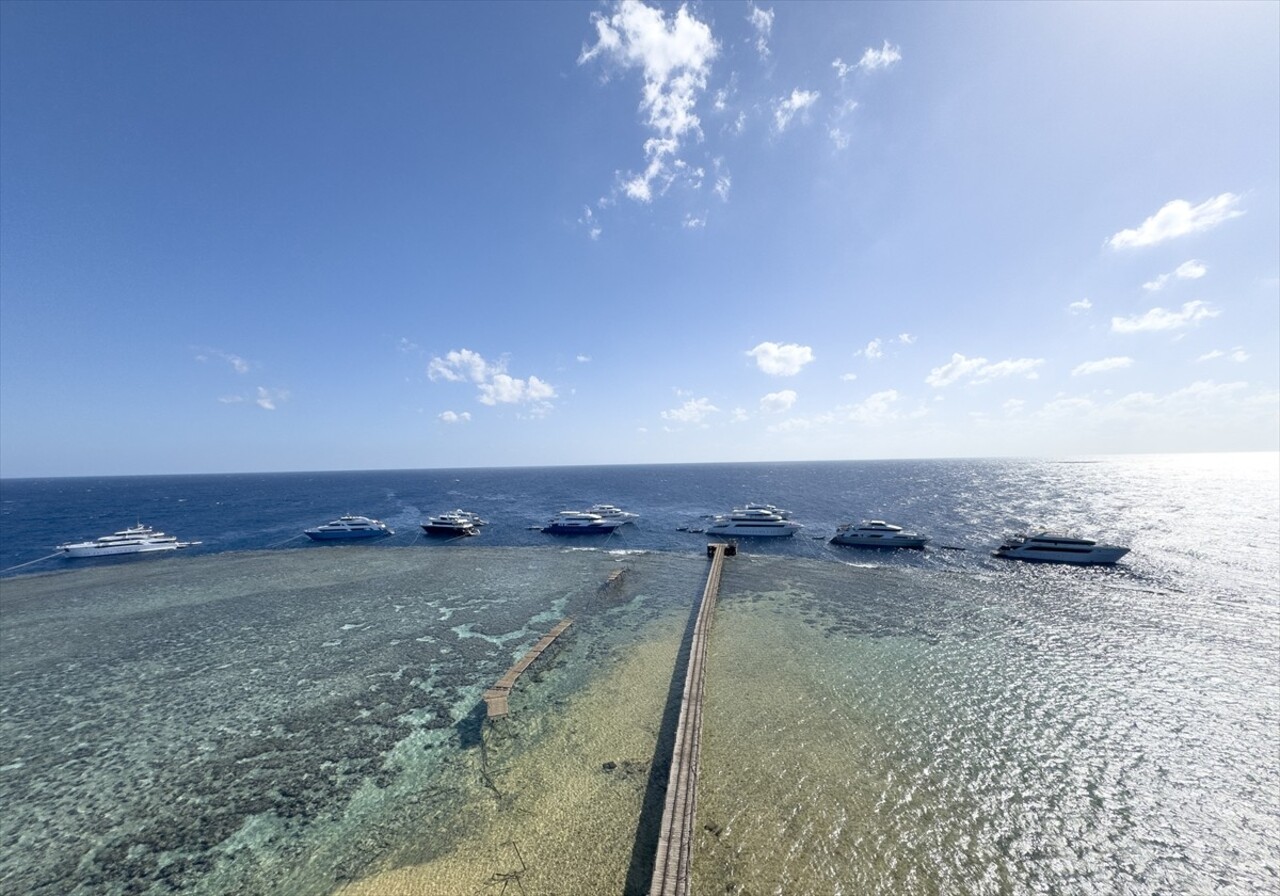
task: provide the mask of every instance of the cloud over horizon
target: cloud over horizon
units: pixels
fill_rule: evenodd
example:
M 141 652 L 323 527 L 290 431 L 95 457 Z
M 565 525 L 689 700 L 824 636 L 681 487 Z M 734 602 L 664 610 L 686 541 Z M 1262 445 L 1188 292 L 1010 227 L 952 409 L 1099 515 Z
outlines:
M 1240 197 L 1231 193 L 1224 193 L 1195 206 L 1182 199 L 1170 201 L 1136 228 L 1119 231 L 1108 240 L 1108 245 L 1115 249 L 1151 246 L 1168 240 L 1209 229 L 1229 219 L 1245 214 L 1237 208 Z
M 1044 359 L 1010 359 L 993 363 L 984 358 L 967 358 L 962 354 L 954 353 L 950 361 L 939 367 L 933 368 L 925 380 L 926 384 L 939 388 L 950 385 L 964 378 L 968 378 L 971 384 L 981 384 L 1004 376 L 1023 376 L 1029 379 L 1038 378 L 1037 368 L 1044 364 Z
M 527 404 L 536 415 L 550 411 L 550 401 L 558 396 L 554 387 L 536 376 L 530 376 L 526 379 L 515 378 L 506 373 L 505 362 L 489 363 L 478 353 L 465 348 L 451 351 L 442 357 L 432 357 L 426 372 L 430 381 L 469 382 L 476 386 L 480 403 L 490 406 L 501 404 Z
M 1216 317 L 1221 313 L 1201 300 L 1184 303 L 1180 311 L 1168 311 L 1160 307 L 1153 308 L 1143 314 L 1126 317 L 1113 317 L 1111 321 L 1111 331 L 1118 333 L 1128 333 L 1177 329 L 1195 325 L 1203 320 Z

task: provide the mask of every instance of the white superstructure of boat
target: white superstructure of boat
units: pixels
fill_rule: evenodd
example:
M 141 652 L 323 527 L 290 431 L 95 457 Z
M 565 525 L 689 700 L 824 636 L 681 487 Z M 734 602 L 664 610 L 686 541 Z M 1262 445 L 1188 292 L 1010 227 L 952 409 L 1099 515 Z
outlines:
M 140 524 L 91 541 L 61 544 L 56 549 L 69 557 L 77 558 L 175 550 L 200 544 L 200 542 L 183 542 L 174 537 Z
M 610 534 L 626 520 L 612 520 L 603 518 L 598 514 L 585 511 L 564 510 L 560 512 L 541 529 L 543 533 L 566 535 L 585 535 Z
M 742 509 L 747 510 L 759 510 L 775 514 L 784 519 L 789 519 L 791 515 L 791 511 L 779 508 L 772 504 L 751 502 L 746 504 Z
M 473 536 L 479 534 L 478 524 L 475 516 L 459 510 L 447 512 L 429 518 L 421 527 L 427 534 L 451 536 Z
M 306 535 L 316 541 L 360 539 L 393 535 L 394 533 L 384 522 L 364 516 L 344 515 L 338 519 L 317 527 L 305 530 Z
M 586 511 L 586 512 L 595 514 L 606 520 L 611 520 L 626 521 L 637 518 L 638 514 L 626 511 L 612 504 L 595 504 Z
M 893 525 L 881 520 L 869 520 L 857 524 L 851 523 L 839 526 L 834 537 L 829 542 L 833 544 L 856 547 L 921 549 L 929 541 L 928 537 L 904 531 L 901 526 Z
M 1130 551 L 1128 547 L 1100 544 L 1093 540 L 1077 538 L 1043 532 L 1035 535 L 1011 537 L 993 552 L 993 556 L 1007 559 L 1087 565 L 1104 565 L 1113 564 Z
M 468 511 L 459 508 L 449 512 L 452 514 L 467 520 L 475 527 L 479 528 L 488 524 L 486 520 L 482 519 L 478 514 Z
M 710 536 L 739 537 L 784 537 L 791 536 L 801 529 L 801 525 L 784 517 L 777 507 L 771 510 L 762 505 L 752 505 L 747 507 L 735 509 L 730 514 L 717 517 L 704 531 Z

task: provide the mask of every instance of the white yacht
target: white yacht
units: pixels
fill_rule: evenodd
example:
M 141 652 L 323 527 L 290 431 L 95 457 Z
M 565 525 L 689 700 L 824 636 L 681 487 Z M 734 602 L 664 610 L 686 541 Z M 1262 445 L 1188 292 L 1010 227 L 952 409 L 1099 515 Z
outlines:
M 421 528 L 429 535 L 462 536 L 473 536 L 479 534 L 477 518 L 473 515 L 460 510 L 456 510 L 430 517 L 426 523 L 421 524 Z
M 305 534 L 312 539 L 319 541 L 360 539 L 393 535 L 394 533 L 386 524 L 378 520 L 362 516 L 344 515 L 338 519 L 317 527 L 305 530 Z
M 140 524 L 91 541 L 61 544 L 56 549 L 69 557 L 77 558 L 176 550 L 200 544 L 200 542 L 181 542 L 175 537 Z
M 542 533 L 565 535 L 591 535 L 610 534 L 625 522 L 626 520 L 606 519 L 594 512 L 565 510 L 560 512 L 541 529 Z
M 922 549 L 930 538 L 913 533 L 903 531 L 902 527 L 879 520 L 871 520 L 855 524 L 851 523 L 839 526 L 830 543 L 845 546 L 880 548 L 899 548 Z
M 1081 565 L 1102 565 L 1113 564 L 1130 551 L 1128 547 L 1100 544 L 1092 540 L 1076 538 L 1043 532 L 1036 535 L 1011 537 L 992 553 L 994 557 L 1044 562 L 1066 563 Z
M 705 532 L 710 536 L 743 537 L 781 537 L 792 536 L 800 529 L 801 525 L 784 517 L 777 507 L 771 510 L 762 505 L 752 505 L 747 507 L 733 510 L 731 514 L 716 517 L 712 523 L 706 527 Z
M 589 508 L 586 512 L 595 514 L 606 520 L 613 520 L 626 521 L 637 518 L 638 514 L 626 511 L 612 504 L 596 504 Z

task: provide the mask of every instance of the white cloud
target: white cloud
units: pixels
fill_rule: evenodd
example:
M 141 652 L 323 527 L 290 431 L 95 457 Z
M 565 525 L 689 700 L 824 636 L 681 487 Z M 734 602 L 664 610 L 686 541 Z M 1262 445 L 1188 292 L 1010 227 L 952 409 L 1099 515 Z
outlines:
M 1207 267 L 1203 262 L 1193 259 L 1185 262 L 1178 266 L 1173 273 L 1178 279 L 1198 279 L 1204 276 L 1207 272 Z
M 1012 416 L 1016 415 L 1022 412 L 1026 403 L 1023 399 L 1008 399 L 1003 403 L 1002 407 L 1006 414 Z
M 708 415 L 719 411 L 707 398 L 689 399 L 678 408 L 661 412 L 661 417 L 666 420 L 682 423 L 701 424 Z
M 915 343 L 916 337 L 909 333 L 903 333 L 899 334 L 898 341 L 903 344 L 908 345 Z
M 972 384 L 982 384 L 1001 377 L 1020 375 L 1032 380 L 1038 377 L 1037 368 L 1044 363 L 1043 359 L 1010 359 L 993 363 L 984 358 L 968 358 L 956 352 L 949 362 L 938 368 L 934 368 L 925 380 L 927 384 L 941 388 L 968 376 Z
M 1007 376 L 1023 376 L 1028 379 L 1034 379 L 1038 378 L 1037 368 L 1044 363 L 1044 359 L 1009 359 L 985 366 L 976 373 L 972 381 L 977 384 L 988 382 L 994 379 Z
M 1207 266 L 1202 262 L 1192 259 L 1178 266 L 1173 272 L 1161 274 L 1155 279 L 1143 284 L 1143 288 L 1149 291 L 1157 291 L 1163 288 L 1170 279 L 1199 279 L 1207 273 Z
M 881 345 L 881 341 L 878 337 L 869 342 L 865 349 L 861 353 L 867 358 L 871 360 L 879 359 L 884 354 Z
M 762 342 L 746 354 L 755 358 L 758 368 L 767 374 L 781 376 L 791 376 L 799 373 L 803 366 L 815 360 L 811 347 L 794 344 L 778 344 L 771 342 Z
M 592 357 L 588 355 L 584 354 L 578 354 L 576 357 L 576 361 L 580 363 L 589 363 L 592 361 Z
M 1112 317 L 1111 330 L 1117 333 L 1127 333 L 1178 329 L 1196 324 L 1202 320 L 1218 316 L 1220 312 L 1210 307 L 1207 303 L 1197 300 L 1183 304 L 1181 311 L 1168 311 L 1160 307 L 1152 308 L 1144 314 L 1124 318 Z
M 756 32 L 756 48 L 761 58 L 767 58 L 770 54 L 768 43 L 774 19 L 774 13 L 772 9 L 763 9 L 754 5 L 753 3 L 749 3 L 748 20 Z
M 468 381 L 479 383 L 485 382 L 490 376 L 502 370 L 502 365 L 490 365 L 479 354 L 467 349 L 449 351 L 443 358 L 435 357 L 430 361 L 427 371 L 428 377 L 433 381 L 442 379 L 453 382 Z
M 550 400 L 557 396 L 553 386 L 535 376 L 522 379 L 513 377 L 506 373 L 505 362 L 489 363 L 479 354 L 468 349 L 452 350 L 443 357 L 433 357 L 428 367 L 428 376 L 432 381 L 469 382 L 476 384 L 480 403 L 490 406 L 501 404 L 528 404 L 535 413 L 544 413 L 550 409 Z
M 735 408 L 731 414 L 731 422 L 738 423 L 747 421 L 750 417 L 747 411 L 742 408 Z
M 963 377 L 971 374 L 985 366 L 989 362 L 984 358 L 967 359 L 963 355 L 956 353 L 948 363 L 931 371 L 925 382 L 936 387 L 943 387 L 951 384 Z
M 794 390 L 783 390 L 778 392 L 770 393 L 760 399 L 760 410 L 766 413 L 779 413 L 791 409 L 798 397 Z
M 691 214 L 687 214 L 683 222 L 683 226 L 687 229 L 698 229 L 705 228 L 706 224 L 706 217 L 699 218 Z
M 465 412 L 458 413 L 451 410 L 447 410 L 438 415 L 438 419 L 447 424 L 455 424 L 464 422 L 468 422 L 472 419 L 470 412 Z
M 810 108 L 820 98 L 820 93 L 816 91 L 801 90 L 796 88 L 789 97 L 775 101 L 774 109 L 775 127 L 777 131 L 782 132 L 789 126 L 794 116 Z
M 1089 375 L 1114 370 L 1128 368 L 1135 362 L 1129 357 L 1111 357 L 1104 359 L 1082 363 L 1072 370 L 1071 376 Z
M 238 374 L 244 374 L 250 371 L 252 364 L 242 357 L 214 348 L 197 349 L 196 360 L 203 363 L 213 359 L 220 360 L 226 363 Z
M 1129 393 L 1108 403 L 1098 403 L 1085 398 L 1061 397 L 1047 404 L 1034 415 L 1052 422 L 1058 431 L 1064 431 L 1064 425 L 1076 428 L 1109 424 L 1121 427 L 1126 434 L 1155 425 L 1184 433 L 1189 426 L 1205 432 L 1241 419 L 1275 418 L 1278 395 L 1273 391 L 1250 391 L 1246 382 L 1216 383 L 1211 380 L 1201 380 L 1165 395 L 1142 392 Z
M 245 398 L 239 395 L 230 395 L 226 396 L 222 396 L 218 398 L 219 402 L 228 404 L 244 402 Z
M 596 45 L 582 50 L 578 60 L 580 65 L 601 57 L 625 69 L 640 68 L 644 82 L 640 104 L 647 117 L 647 125 L 657 136 L 645 141 L 644 150 L 648 163 L 643 173 L 626 180 L 622 188 L 630 198 L 642 202 L 651 202 L 656 182 L 663 190 L 678 173 L 678 154 L 685 138 L 701 134 L 700 120 L 695 111 L 698 99 L 705 87 L 718 47 L 707 24 L 695 18 L 687 6 L 681 6 L 669 21 L 660 7 L 649 7 L 639 0 L 620 0 L 610 16 L 596 11 L 591 17 L 597 31 Z
M 277 403 L 285 401 L 289 398 L 290 393 L 286 390 L 282 389 L 271 389 L 259 386 L 257 389 L 257 397 L 255 402 L 258 406 L 266 410 L 273 411 L 277 409 Z
M 1239 197 L 1231 193 L 1225 193 L 1194 206 L 1184 200 L 1173 200 L 1162 207 L 1156 214 L 1149 217 L 1137 228 L 1121 230 L 1107 241 L 1112 248 L 1120 249 L 1154 245 L 1178 237 L 1206 230 L 1230 219 L 1245 214 L 1237 209 Z
M 841 375 L 840 380 L 847 382 L 851 382 L 857 380 L 857 374 L 850 372 Z
M 491 382 L 478 384 L 480 402 L 487 405 L 526 403 L 539 404 L 556 397 L 554 387 L 532 375 L 526 380 L 514 378 L 504 373 L 494 374 Z
M 1092 308 L 1092 303 L 1088 298 L 1084 298 L 1076 302 L 1071 303 L 1068 307 L 1069 311 L 1074 314 L 1084 312 Z
M 831 64 L 835 69 L 839 78 L 843 81 L 850 72 L 854 70 L 857 66 L 844 63 L 840 58 L 836 58 Z
M 1238 363 L 1242 363 L 1248 360 L 1250 356 L 1242 347 L 1236 347 L 1229 353 L 1216 349 L 1202 355 L 1195 360 L 1201 362 L 1212 360 L 1223 357 L 1227 357 L 1232 361 Z
M 717 176 L 713 190 L 722 201 L 727 201 L 732 183 L 731 176 L 727 174 L 721 174 Z
M 591 240 L 599 240 L 602 233 L 602 228 L 596 221 L 593 210 L 588 206 L 584 206 L 583 214 L 579 219 L 578 223 L 587 228 L 588 234 Z
M 866 49 L 858 64 L 858 68 L 870 72 L 890 67 L 901 59 L 900 49 L 885 40 L 882 49 L 878 50 L 871 48 Z
M 892 405 L 900 399 L 897 391 L 891 389 L 872 394 L 848 411 L 848 419 L 854 422 L 870 425 L 878 424 L 897 417 Z
M 829 127 L 828 135 L 835 147 L 841 150 L 845 149 L 849 146 L 850 140 L 850 136 L 837 126 Z

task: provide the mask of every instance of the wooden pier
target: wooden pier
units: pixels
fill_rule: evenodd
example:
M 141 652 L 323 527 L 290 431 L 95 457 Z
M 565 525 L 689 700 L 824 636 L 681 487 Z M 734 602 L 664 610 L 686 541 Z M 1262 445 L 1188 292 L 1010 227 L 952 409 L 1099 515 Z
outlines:
M 560 635 L 572 625 L 572 618 L 565 618 L 541 639 L 516 663 L 510 668 L 494 686 L 485 691 L 483 698 L 487 707 L 487 718 L 491 720 L 506 716 L 508 712 L 508 697 L 520 677 L 528 668 Z
M 690 862 L 694 827 L 707 637 L 718 593 L 725 555 L 736 553 L 730 544 L 712 544 L 707 547 L 711 564 L 694 628 L 663 812 L 649 896 L 688 896 L 690 889 Z

